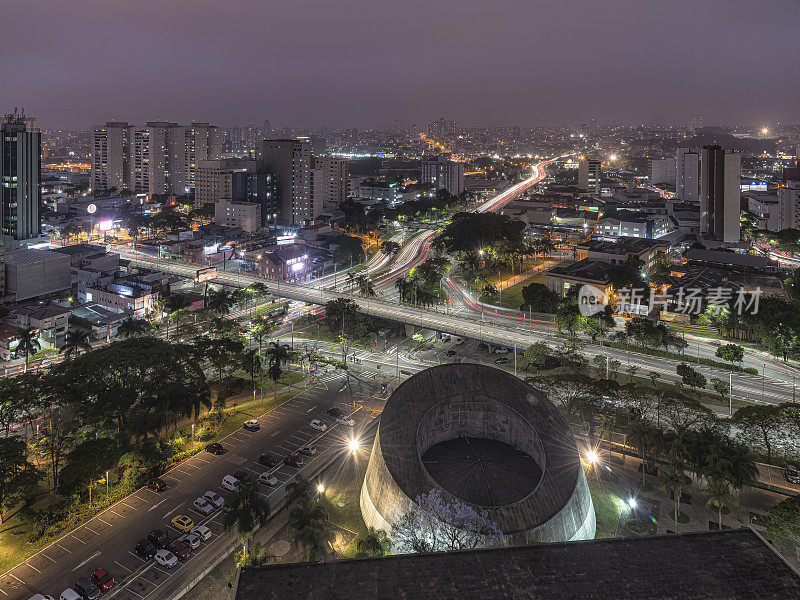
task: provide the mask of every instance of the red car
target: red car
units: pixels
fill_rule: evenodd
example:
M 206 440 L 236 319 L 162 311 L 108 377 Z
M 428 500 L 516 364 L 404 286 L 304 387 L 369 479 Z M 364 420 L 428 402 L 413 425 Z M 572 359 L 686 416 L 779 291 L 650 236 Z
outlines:
M 103 568 L 98 568 L 91 572 L 90 577 L 91 580 L 102 592 L 106 592 L 112 589 L 115 585 L 115 581 L 111 575 Z
M 154 491 L 159 492 L 166 490 L 166 484 L 162 479 L 158 478 L 153 478 L 146 483 L 146 488 Z
M 181 560 L 186 559 L 190 555 L 191 551 L 191 547 L 183 541 L 178 539 L 172 542 L 169 547 L 169 550 L 174 554 Z
M 294 455 L 286 456 L 283 461 L 285 465 L 291 466 L 296 468 L 301 466 L 303 463 L 303 459 L 299 455 L 295 454 Z

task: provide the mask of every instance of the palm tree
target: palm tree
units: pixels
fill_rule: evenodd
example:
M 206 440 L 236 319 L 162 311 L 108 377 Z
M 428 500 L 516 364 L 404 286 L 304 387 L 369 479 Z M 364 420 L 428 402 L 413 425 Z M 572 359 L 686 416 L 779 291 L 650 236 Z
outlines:
M 92 347 L 88 332 L 80 330 L 72 330 L 67 332 L 65 341 L 65 345 L 61 348 L 59 352 L 63 352 L 66 360 L 76 357 L 83 351 L 90 351 Z
M 146 335 L 152 327 L 151 324 L 146 321 L 139 319 L 128 318 L 121 323 L 120 324 L 117 329 L 117 334 L 122 337 L 127 339 L 127 338 Z
M 388 537 L 385 531 L 369 527 L 366 533 L 358 539 L 356 547 L 356 557 L 377 557 L 389 554 L 391 547 L 391 541 Z
M 711 478 L 704 492 L 708 496 L 707 505 L 717 509 L 718 513 L 718 520 L 719 530 L 722 530 L 722 509 L 725 503 L 732 501 L 729 485 L 723 479 Z
M 260 356 L 256 350 L 249 350 L 244 353 L 242 359 L 244 368 L 251 378 L 251 381 L 255 382 L 255 378 L 262 367 Z
M 395 281 L 395 286 L 398 292 L 399 296 L 400 302 L 405 302 L 411 282 L 407 278 L 402 277 Z
M 276 341 L 270 342 L 270 343 L 266 353 L 269 358 L 270 365 L 275 364 L 282 366 L 288 362 L 290 355 L 289 350 L 289 346 L 285 344 L 281 344 Z
M 684 473 L 683 468 L 678 459 L 673 458 L 665 468 L 659 470 L 662 478 L 659 488 L 666 493 L 671 493 L 674 499 L 675 513 L 675 523 L 677 531 L 679 520 L 679 511 L 681 494 L 683 489 L 691 483 L 690 478 Z
M 328 515 L 324 508 L 318 504 L 308 504 L 302 503 L 290 512 L 288 524 L 290 529 L 293 533 L 295 542 L 306 551 L 307 561 L 316 561 L 324 557 L 326 546 L 332 541 L 333 532 L 328 521 Z
M 267 370 L 267 374 L 273 382 L 273 399 L 276 400 L 277 396 L 277 383 L 280 378 L 282 374 L 282 370 L 280 364 L 277 362 L 270 361 L 270 363 Z
M 222 314 L 229 312 L 234 305 L 236 301 L 235 295 L 223 288 L 209 293 L 206 306 L 213 311 Z
M 492 296 L 496 295 L 498 291 L 497 287 L 492 284 L 488 283 L 483 287 L 482 292 L 487 295 Z
M 257 347 L 260 353 L 262 347 L 262 343 L 263 339 L 269 331 L 269 327 L 263 322 L 257 322 L 251 323 L 249 328 L 251 341 L 255 338 L 258 342 Z
M 25 353 L 25 360 L 24 371 L 27 372 L 30 355 L 39 351 L 41 347 L 38 337 L 38 331 L 31 327 L 19 329 L 17 337 L 18 338 L 17 353 L 21 351 Z
M 286 494 L 290 503 L 297 501 L 303 504 L 311 504 L 316 496 L 316 488 L 311 480 L 298 474 L 295 478 L 286 485 Z
M 256 523 L 263 525 L 269 516 L 270 510 L 269 502 L 259 494 L 258 483 L 254 481 L 249 483 L 240 483 L 234 492 L 227 497 L 225 503 L 231 510 L 225 514 L 223 525 L 226 531 L 230 530 L 234 525 L 238 525 L 239 536 L 245 536 L 253 531 Z
M 376 293 L 372 281 L 367 277 L 362 275 L 358 277 L 359 290 L 362 296 L 369 297 L 375 297 Z

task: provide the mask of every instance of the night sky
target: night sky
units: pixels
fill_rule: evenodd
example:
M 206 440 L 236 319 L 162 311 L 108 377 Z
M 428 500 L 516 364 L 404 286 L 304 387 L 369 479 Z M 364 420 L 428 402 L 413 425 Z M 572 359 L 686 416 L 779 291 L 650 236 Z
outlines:
M 134 122 L 156 119 L 211 121 L 222 126 L 270 119 L 274 126 L 388 127 L 396 117 L 405 124 L 425 122 L 442 116 L 472 125 L 551 125 L 587 122 L 646 122 L 672 115 L 675 123 L 686 124 L 691 113 L 702 113 L 706 125 L 741 121 L 753 124 L 797 120 L 800 113 L 800 0 L 789 0 L 281 0 L 3 0 L 0 40 L 0 111 L 22 106 L 45 127 L 85 127 L 114 118 Z

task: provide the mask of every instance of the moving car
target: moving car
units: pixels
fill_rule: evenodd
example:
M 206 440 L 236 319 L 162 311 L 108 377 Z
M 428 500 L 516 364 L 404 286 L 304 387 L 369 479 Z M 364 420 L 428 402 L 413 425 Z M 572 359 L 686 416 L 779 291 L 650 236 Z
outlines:
M 339 417 L 336 421 L 338 424 L 351 427 L 355 425 L 355 421 L 351 418 L 347 416 L 343 416 L 345 417 Z
M 200 538 L 196 535 L 190 532 L 183 535 L 178 538 L 179 541 L 182 541 L 188 545 L 193 550 L 199 547 L 201 542 Z
M 206 500 L 216 508 L 220 508 L 224 504 L 224 500 L 221 495 L 213 491 L 208 490 L 203 494 L 203 498 Z
M 98 600 L 101 594 L 99 588 L 95 585 L 86 577 L 78 578 L 72 588 L 79 593 L 84 600 Z
M 323 432 L 327 430 L 327 425 L 323 422 L 317 419 L 315 419 L 310 422 L 309 426 L 313 429 L 320 431 L 324 431 Z
M 277 458 L 269 454 L 261 454 L 258 461 L 262 465 L 270 468 L 276 466 L 278 462 Z
M 291 455 L 285 457 L 283 461 L 285 465 L 294 467 L 299 468 L 303 463 L 303 459 L 299 455 L 295 454 Z
M 166 548 L 169 543 L 169 539 L 167 534 L 161 530 L 157 529 L 149 532 L 147 539 L 152 543 L 159 548 Z
M 107 592 L 114 587 L 116 583 L 112 576 L 108 572 L 108 571 L 102 568 L 98 568 L 93 570 L 90 577 L 91 581 L 103 592 Z
M 208 444 L 205 448 L 207 452 L 217 455 L 220 455 L 224 453 L 224 448 L 220 443 L 214 442 L 215 443 Z
M 171 520 L 171 524 L 177 529 L 185 533 L 190 531 L 194 527 L 194 523 L 192 519 L 186 515 L 177 515 Z
M 278 481 L 275 476 L 268 472 L 263 472 L 259 477 L 259 483 L 271 486 L 277 485 Z
M 146 484 L 146 488 L 157 492 L 161 492 L 166 490 L 166 485 L 164 481 L 160 478 L 154 478 L 149 480 Z
M 244 429 L 251 431 L 257 431 L 260 429 L 260 425 L 257 419 L 252 419 L 251 420 L 245 421 L 243 427 L 244 425 Z
M 345 414 L 343 410 L 341 408 L 337 407 L 331 407 L 325 412 L 329 415 L 335 418 L 339 418 Z
M 800 471 L 795 465 L 791 464 L 786 464 L 783 469 L 785 478 L 788 482 L 796 484 L 800 484 Z
M 159 548 L 152 542 L 146 539 L 141 539 L 137 544 L 135 548 L 136 554 L 140 556 L 149 560 L 155 555 Z
M 160 549 L 154 557 L 155 562 L 160 565 L 168 568 L 172 568 L 178 563 L 178 559 L 176 555 L 169 551 L 164 549 Z
M 215 507 L 208 500 L 203 497 L 200 497 L 195 500 L 193 504 L 194 509 L 203 514 L 207 515 L 214 511 Z
M 313 456 L 316 454 L 317 450 L 315 446 L 311 444 L 307 444 L 299 448 L 298 453 L 308 456 Z
M 169 546 L 169 550 L 173 553 L 180 559 L 185 559 L 190 555 L 191 551 L 191 547 L 186 543 L 176 538 Z
M 202 541 L 206 541 L 211 538 L 212 534 L 211 530 L 207 526 L 201 525 L 196 525 L 191 531 L 190 533 L 198 537 Z
M 221 485 L 225 490 L 232 491 L 236 491 L 237 487 L 239 484 L 239 480 L 235 477 L 231 475 L 225 475 L 222 480 Z

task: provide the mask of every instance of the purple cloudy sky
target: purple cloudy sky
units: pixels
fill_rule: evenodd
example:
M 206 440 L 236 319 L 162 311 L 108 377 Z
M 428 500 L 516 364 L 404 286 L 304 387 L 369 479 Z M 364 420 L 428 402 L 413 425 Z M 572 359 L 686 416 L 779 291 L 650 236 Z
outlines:
M 706 124 L 740 121 L 751 123 L 797 120 L 800 113 L 800 0 L 381 0 L 5 0 L 0 45 L 0 111 L 23 105 L 45 127 L 82 127 L 114 118 L 138 123 L 150 119 L 205 120 L 224 125 L 270 119 L 273 125 L 388 126 L 396 117 L 405 123 L 421 123 L 442 116 L 474 125 L 583 123 L 594 117 L 600 122 L 641 122 L 672 115 L 676 123 L 686 123 L 691 113 L 702 113 Z

